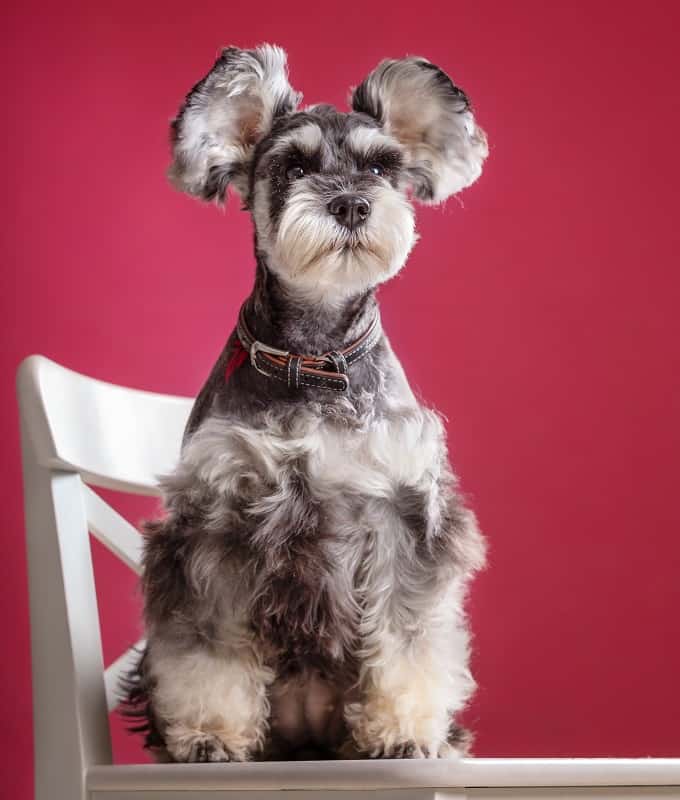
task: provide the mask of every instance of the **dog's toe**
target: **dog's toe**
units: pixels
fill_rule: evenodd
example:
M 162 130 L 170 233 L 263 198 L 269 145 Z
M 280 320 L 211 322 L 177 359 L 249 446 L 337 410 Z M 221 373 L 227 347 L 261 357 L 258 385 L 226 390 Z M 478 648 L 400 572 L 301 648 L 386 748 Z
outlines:
M 227 762 L 231 760 L 229 753 L 220 739 L 215 736 L 205 735 L 196 738 L 191 744 L 186 759 L 189 762 L 204 763 Z
M 421 759 L 429 757 L 429 751 L 427 747 L 418 745 L 415 741 L 411 740 L 397 742 L 389 748 L 382 747 L 375 750 L 370 756 L 374 758 L 403 759 Z
M 405 758 L 409 758 L 411 753 L 415 747 L 415 743 L 411 742 L 400 742 L 393 746 L 387 753 L 387 757 L 396 759 Z
M 437 754 L 437 758 L 442 759 L 453 759 L 460 758 L 461 754 L 456 748 L 447 742 L 444 742 L 438 749 Z

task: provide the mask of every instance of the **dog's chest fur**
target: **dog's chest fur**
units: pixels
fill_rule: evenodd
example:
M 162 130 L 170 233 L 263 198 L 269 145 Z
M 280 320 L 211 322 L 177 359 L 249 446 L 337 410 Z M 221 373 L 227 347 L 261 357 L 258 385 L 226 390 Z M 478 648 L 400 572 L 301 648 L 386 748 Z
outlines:
M 269 414 L 254 425 L 236 419 L 213 417 L 205 420 L 186 445 L 182 461 L 191 476 L 210 487 L 212 520 L 231 520 L 230 529 L 224 537 L 225 548 L 239 550 L 249 573 L 249 607 L 244 610 L 253 629 L 266 644 L 281 674 L 292 674 L 311 665 L 325 672 L 351 672 L 352 655 L 356 645 L 367 583 L 394 579 L 394 558 L 418 544 L 413 532 L 437 522 L 442 438 L 441 422 L 434 413 L 411 404 L 375 413 L 321 413 L 319 407 L 297 408 L 294 414 Z

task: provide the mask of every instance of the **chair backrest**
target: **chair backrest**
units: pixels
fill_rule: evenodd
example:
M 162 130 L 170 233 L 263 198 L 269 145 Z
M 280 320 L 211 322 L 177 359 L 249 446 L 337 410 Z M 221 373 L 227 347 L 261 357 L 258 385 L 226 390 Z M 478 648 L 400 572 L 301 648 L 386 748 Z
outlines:
M 113 385 L 78 374 L 40 356 L 30 356 L 20 366 L 17 380 L 20 411 L 31 619 L 36 798 L 85 797 L 84 776 L 88 766 L 112 763 L 107 711 L 116 705 L 115 686 L 134 655 L 132 649 L 104 671 L 99 621 L 88 533 L 93 534 L 132 568 L 139 571 L 141 538 L 137 531 L 85 484 L 150 495 L 157 494 L 157 477 L 172 469 L 178 459 L 183 431 L 193 402 L 190 398 L 166 396 Z

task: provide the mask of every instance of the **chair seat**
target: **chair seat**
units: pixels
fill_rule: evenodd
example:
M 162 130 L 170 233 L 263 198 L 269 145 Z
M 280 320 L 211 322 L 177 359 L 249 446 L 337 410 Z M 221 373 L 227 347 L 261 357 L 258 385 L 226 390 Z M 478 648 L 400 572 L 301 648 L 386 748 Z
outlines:
M 182 764 L 103 766 L 89 768 L 87 775 L 87 786 L 93 800 L 149 799 L 186 800 L 193 795 L 204 798 L 241 796 L 250 800 L 310 798 L 331 798 L 335 800 L 358 798 L 409 800 L 513 797 L 532 798 L 606 797 L 613 798 L 680 797 L 680 759 L 480 759 L 449 761 L 335 761 L 216 764 Z

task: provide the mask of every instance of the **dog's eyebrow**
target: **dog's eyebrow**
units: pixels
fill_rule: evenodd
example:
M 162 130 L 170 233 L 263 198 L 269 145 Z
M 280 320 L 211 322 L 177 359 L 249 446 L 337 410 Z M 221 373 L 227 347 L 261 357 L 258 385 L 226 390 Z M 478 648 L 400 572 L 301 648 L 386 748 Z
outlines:
M 310 122 L 278 137 L 271 149 L 271 154 L 277 154 L 287 149 L 292 145 L 296 147 L 304 153 L 311 155 L 318 151 L 321 147 L 323 142 L 323 134 L 318 125 Z
M 372 128 L 365 126 L 355 128 L 349 132 L 346 139 L 346 143 L 353 152 L 359 155 L 368 155 L 378 150 L 385 150 L 397 153 L 401 152 L 401 149 L 396 141 L 376 128 Z

